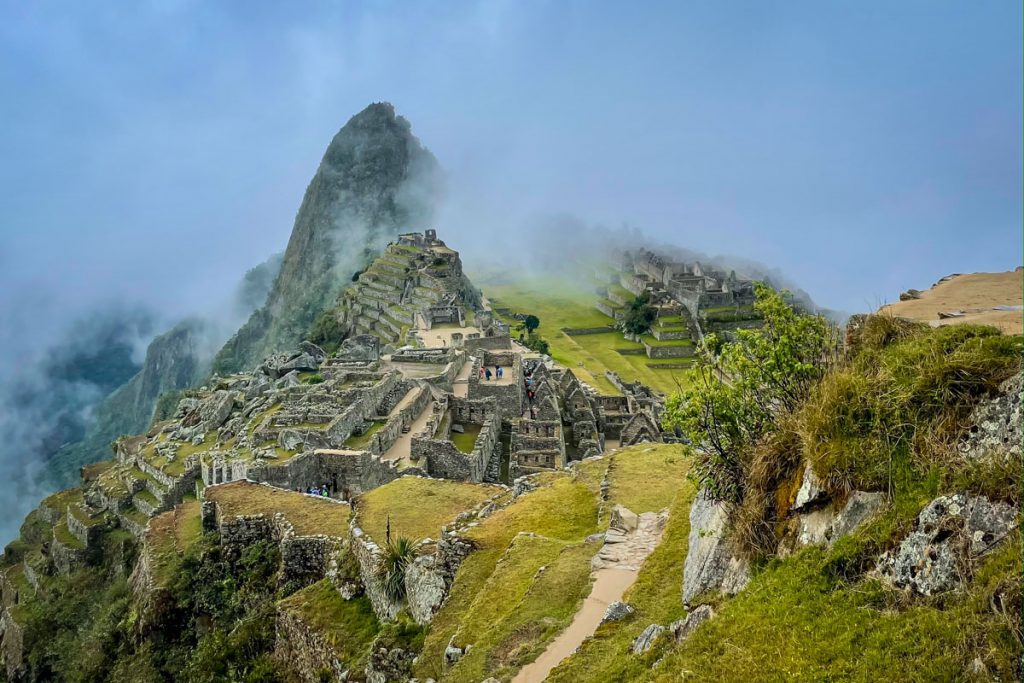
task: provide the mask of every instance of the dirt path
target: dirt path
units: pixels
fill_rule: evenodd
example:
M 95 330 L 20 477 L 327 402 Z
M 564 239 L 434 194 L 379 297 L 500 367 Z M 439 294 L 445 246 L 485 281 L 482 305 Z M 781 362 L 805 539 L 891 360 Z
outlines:
M 388 418 L 397 414 L 409 404 L 418 394 L 421 389 L 415 385 L 414 387 L 410 389 L 388 414 Z
M 548 647 L 534 662 L 522 668 L 513 680 L 513 683 L 540 683 L 564 659 L 573 653 L 588 637 L 592 636 L 600 622 L 608 605 L 620 599 L 624 593 L 634 582 L 638 572 L 624 569 L 603 569 L 594 573 L 593 589 L 575 616 L 573 621 Z
M 593 635 L 599 625 L 609 603 L 621 600 L 626 590 L 633 584 L 644 561 L 661 540 L 667 518 L 667 511 L 659 513 L 645 513 L 640 515 L 636 529 L 630 532 L 609 528 L 604 545 L 592 562 L 594 584 L 591 592 L 570 624 L 534 662 L 522 668 L 514 678 L 512 683 L 541 683 L 560 662 L 578 649 L 585 639 Z
M 465 398 L 468 393 L 468 381 L 473 365 L 472 360 L 467 360 L 453 381 L 453 393 L 456 397 Z

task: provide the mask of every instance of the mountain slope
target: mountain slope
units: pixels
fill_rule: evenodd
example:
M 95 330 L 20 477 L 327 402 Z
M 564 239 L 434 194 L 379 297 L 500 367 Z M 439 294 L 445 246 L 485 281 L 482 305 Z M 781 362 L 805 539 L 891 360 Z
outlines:
M 402 230 L 422 228 L 429 224 L 440 185 L 437 161 L 412 134 L 409 122 L 396 114 L 392 105 L 377 102 L 350 119 L 332 140 L 308 188 L 298 212 L 279 275 L 266 302 L 221 350 L 214 363 L 214 371 L 224 374 L 249 368 L 269 353 L 291 347 L 303 338 L 316 316 L 333 301 L 342 288 L 373 253 Z
M 44 476 L 57 486 L 67 486 L 78 477 L 78 468 L 84 464 L 109 457 L 111 442 L 122 434 L 136 434 L 146 430 L 152 417 L 155 404 L 161 395 L 193 386 L 202 379 L 206 368 L 202 360 L 202 340 L 208 324 L 198 319 L 189 319 L 181 322 L 169 331 L 155 338 L 148 348 L 142 368 L 131 379 L 114 391 L 97 406 L 92 423 L 81 440 L 64 446 L 48 462 Z

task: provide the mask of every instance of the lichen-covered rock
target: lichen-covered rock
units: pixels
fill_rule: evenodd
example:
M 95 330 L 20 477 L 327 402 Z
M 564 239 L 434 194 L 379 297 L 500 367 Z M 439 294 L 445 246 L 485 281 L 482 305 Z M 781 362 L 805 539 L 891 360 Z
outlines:
M 700 625 L 714 616 L 714 609 L 709 605 L 702 605 L 689 612 L 685 618 L 672 623 L 669 629 L 677 643 L 684 640 Z
M 960 446 L 960 452 L 969 460 L 979 460 L 988 458 L 1019 459 L 1021 455 L 1022 433 L 1022 376 L 1019 373 L 1001 385 L 999 396 L 979 403 L 972 412 L 970 420 L 971 427 L 968 434 Z
M 1018 523 L 1017 512 L 1010 505 L 989 501 L 986 497 L 957 494 L 937 498 L 927 505 L 918 517 L 915 529 L 894 549 L 882 555 L 878 563 L 879 574 L 891 585 L 925 596 L 958 588 L 970 572 L 974 561 L 1004 539 Z
M 622 505 L 615 505 L 612 511 L 610 521 L 610 527 L 626 533 L 636 530 L 639 522 L 638 515 Z
M 683 580 L 683 603 L 688 606 L 692 599 L 708 590 L 720 590 L 728 594 L 739 592 L 749 580 L 749 564 L 744 560 L 735 556 L 733 544 L 726 536 L 729 518 L 728 509 L 726 503 L 714 501 L 703 488 L 695 499 L 690 511 L 690 528 Z
M 608 605 L 600 623 L 612 622 L 624 620 L 635 613 L 635 608 L 630 604 L 619 601 L 614 601 Z
M 651 624 L 634 640 L 630 650 L 634 654 L 641 654 L 649 651 L 659 636 L 665 631 L 665 627 L 659 624 Z
M 778 548 L 779 555 L 783 557 L 805 546 L 812 545 L 833 544 L 841 537 L 850 533 L 873 516 L 884 507 L 886 500 L 885 493 L 854 491 L 837 512 L 835 503 L 799 514 L 793 520 L 789 530 Z
M 447 586 L 442 567 L 438 566 L 437 560 L 432 554 L 419 557 L 408 566 L 405 578 L 406 594 L 407 602 L 410 613 L 418 624 L 424 625 L 430 622 L 434 614 L 441 605 L 447 594 Z

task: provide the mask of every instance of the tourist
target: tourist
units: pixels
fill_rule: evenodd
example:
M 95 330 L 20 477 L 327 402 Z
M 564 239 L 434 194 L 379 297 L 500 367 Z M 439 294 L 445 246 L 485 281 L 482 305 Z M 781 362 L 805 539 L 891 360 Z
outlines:
M 492 374 L 490 368 L 487 368 L 485 372 L 485 376 L 487 381 L 490 381 L 491 379 Z
M 482 365 L 479 369 L 479 378 L 482 379 L 484 378 L 484 374 L 485 370 L 483 366 Z
M 500 366 L 496 366 L 496 377 L 500 380 L 503 376 L 503 368 Z

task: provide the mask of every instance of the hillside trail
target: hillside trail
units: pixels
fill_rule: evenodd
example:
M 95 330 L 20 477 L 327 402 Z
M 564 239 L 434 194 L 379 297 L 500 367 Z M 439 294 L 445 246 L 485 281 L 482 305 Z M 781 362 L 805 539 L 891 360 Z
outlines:
M 592 561 L 592 575 L 594 582 L 590 593 L 568 627 L 559 635 L 535 661 L 522 668 L 513 679 L 513 683 L 541 683 L 558 664 L 576 651 L 585 640 L 593 635 L 600 624 L 609 604 L 621 600 L 625 592 L 636 580 L 640 567 L 661 540 L 667 519 L 667 510 L 659 513 L 644 513 L 640 515 L 635 530 L 627 532 L 613 528 L 606 533 L 605 544 Z

